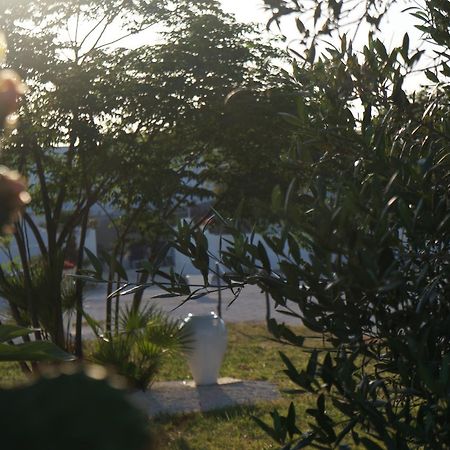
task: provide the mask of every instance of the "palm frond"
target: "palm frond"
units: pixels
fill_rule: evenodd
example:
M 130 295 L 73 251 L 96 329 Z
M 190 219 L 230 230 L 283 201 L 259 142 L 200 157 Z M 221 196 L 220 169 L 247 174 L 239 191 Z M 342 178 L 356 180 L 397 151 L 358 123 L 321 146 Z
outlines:
M 145 390 L 151 383 L 166 358 L 189 347 L 191 339 L 184 329 L 180 329 L 178 323 L 153 305 L 147 305 L 138 309 L 128 307 L 123 308 L 120 315 L 118 332 L 107 340 L 103 339 L 99 340 L 97 347 L 92 356 L 95 362 L 108 366 L 114 367 L 117 372 L 130 380 L 137 387 Z

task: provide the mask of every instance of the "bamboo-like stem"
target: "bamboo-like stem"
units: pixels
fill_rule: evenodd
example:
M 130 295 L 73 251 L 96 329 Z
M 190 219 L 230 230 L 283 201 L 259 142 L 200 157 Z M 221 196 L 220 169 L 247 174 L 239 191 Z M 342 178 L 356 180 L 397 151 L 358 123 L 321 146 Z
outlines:
M 76 279 L 76 320 L 75 343 L 75 355 L 81 359 L 83 355 L 82 338 L 82 329 L 83 307 L 83 283 L 81 279 Z M 77 272 L 82 269 L 84 256 L 84 248 L 86 239 L 89 215 L 89 211 L 85 212 L 82 222 L 76 266 L 77 268 Z
M 33 302 L 33 288 L 31 276 L 31 271 L 29 263 L 28 254 L 23 234 L 23 230 L 21 225 L 17 224 L 16 226 L 15 237 L 17 245 L 22 266 L 22 269 L 24 277 L 24 285 L 26 293 L 27 301 L 27 309 L 29 314 L 30 314 L 32 326 L 37 330 L 40 326 L 35 306 Z M 35 331 L 36 340 L 40 340 L 42 339 L 40 331 Z

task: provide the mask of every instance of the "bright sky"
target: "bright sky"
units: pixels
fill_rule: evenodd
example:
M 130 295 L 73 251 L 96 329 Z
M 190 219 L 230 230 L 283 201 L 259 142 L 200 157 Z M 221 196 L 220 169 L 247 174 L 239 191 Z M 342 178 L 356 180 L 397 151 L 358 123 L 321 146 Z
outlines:
M 412 42 L 419 39 L 420 34 L 414 27 L 414 20 L 408 12 L 401 12 L 413 2 L 406 0 L 401 0 L 394 5 L 386 18 L 382 31 L 385 45 L 389 47 L 401 44 L 404 34 L 408 32 Z M 262 0 L 221 0 L 222 5 L 225 10 L 234 14 L 239 21 L 253 21 L 265 24 L 270 16 L 264 9 Z M 295 38 L 298 33 L 292 19 L 284 22 L 282 31 L 289 37 Z
M 410 40 L 410 48 L 415 48 L 420 41 L 422 47 L 430 48 L 421 41 L 421 32 L 414 27 L 418 21 L 408 12 L 403 12 L 407 7 L 412 5 L 416 6 L 423 3 L 423 0 L 400 0 L 392 6 L 382 25 L 380 36 L 382 36 L 382 40 L 388 50 L 396 46 L 400 46 L 403 40 L 405 33 L 408 33 Z M 263 9 L 264 4 L 262 0 L 220 0 L 225 11 L 235 14 L 236 18 L 240 21 L 248 22 L 252 21 L 266 24 L 271 15 Z M 282 32 L 287 36 L 288 40 L 294 40 L 298 37 L 298 33 L 295 23 L 291 18 L 282 22 Z M 408 79 L 405 84 L 406 89 L 411 90 L 416 90 L 419 84 L 428 84 L 423 74 L 416 74 L 415 76 Z M 361 48 L 367 36 L 367 29 L 361 28 L 359 39 L 355 43 L 355 48 Z M 276 31 L 275 25 L 272 30 Z
M 403 39 L 405 32 L 409 32 L 410 40 L 412 45 L 419 40 L 420 34 L 414 27 L 414 21 L 410 14 L 402 11 L 406 6 L 412 4 L 412 0 L 399 0 L 391 9 L 384 23 L 382 30 L 383 42 L 388 49 L 396 45 L 400 45 Z M 255 22 L 266 25 L 270 17 L 270 13 L 264 9 L 264 4 L 263 0 L 221 0 L 221 4 L 225 11 L 234 14 L 238 21 L 247 22 Z M 134 47 L 152 40 L 157 40 L 157 33 L 158 26 L 140 35 L 121 41 L 119 45 Z M 287 37 L 289 42 L 298 38 L 298 32 L 292 16 L 282 21 L 282 31 Z M 361 29 L 360 35 L 361 39 L 367 36 L 366 30 Z M 278 30 L 274 24 L 271 29 L 275 34 Z M 311 25 L 311 20 L 302 19 L 305 23 Z M 355 47 L 361 47 L 356 41 Z M 419 2 L 424 0 L 413 0 Z
M 234 13 L 238 20 L 247 22 L 253 21 L 266 22 L 265 18 L 269 16 L 264 13 L 263 6 L 263 2 L 260 0 L 221 0 L 222 5 L 225 11 Z
M 391 9 L 383 24 L 381 36 L 384 43 L 388 50 L 395 46 L 400 45 L 406 32 L 408 32 L 411 44 L 411 48 L 415 48 L 420 40 L 420 32 L 414 28 L 414 20 L 408 12 L 402 12 L 406 6 L 411 5 L 413 0 L 403 0 L 399 0 Z M 225 11 L 234 14 L 238 21 L 249 22 L 259 22 L 265 26 L 270 17 L 270 13 L 264 10 L 264 0 L 220 0 Z M 141 34 L 124 40 L 116 45 L 130 47 L 135 47 L 149 42 L 158 40 L 157 27 Z M 292 17 L 283 20 L 282 25 L 282 31 L 287 37 L 287 41 L 292 47 L 296 47 L 295 41 L 298 37 L 298 31 Z M 361 48 L 367 37 L 367 30 L 361 27 L 359 38 L 354 43 L 354 48 Z M 423 77 L 415 77 L 408 81 L 408 89 L 415 90 L 423 81 Z M 312 22 L 302 18 L 306 26 Z M 277 28 L 274 24 L 271 30 L 276 34 Z M 416 3 L 425 1 L 423 0 L 414 0 Z

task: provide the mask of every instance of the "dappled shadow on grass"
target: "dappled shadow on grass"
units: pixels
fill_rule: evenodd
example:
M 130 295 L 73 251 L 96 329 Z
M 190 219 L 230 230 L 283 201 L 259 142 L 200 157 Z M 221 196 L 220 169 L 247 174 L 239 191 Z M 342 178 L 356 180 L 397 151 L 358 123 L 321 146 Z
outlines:
M 200 450 L 214 450 L 233 449 L 258 450 L 274 448 L 272 439 L 265 434 L 252 419 L 253 416 L 262 417 L 265 421 L 269 420 L 269 413 L 279 401 L 274 404 L 260 404 L 252 406 L 243 406 L 229 407 L 210 412 L 186 414 L 172 417 L 161 417 L 150 422 L 159 436 L 158 449 L 165 450 L 181 450 L 185 449 Z

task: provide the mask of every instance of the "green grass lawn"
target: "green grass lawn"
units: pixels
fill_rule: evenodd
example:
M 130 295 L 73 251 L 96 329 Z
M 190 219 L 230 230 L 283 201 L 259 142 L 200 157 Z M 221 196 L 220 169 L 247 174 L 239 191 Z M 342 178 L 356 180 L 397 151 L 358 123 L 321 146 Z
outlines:
M 0 362 L 0 387 L 4 388 L 11 387 L 18 383 L 25 381 L 26 379 L 25 375 L 22 372 L 20 368 L 18 363 Z
M 210 413 L 185 415 L 177 417 L 155 419 L 154 427 L 159 440 L 157 448 L 179 450 L 191 449 L 196 450 L 241 449 L 249 450 L 279 448 L 277 444 L 260 429 L 252 419 L 253 415 L 270 422 L 270 413 L 276 405 L 284 414 L 294 397 L 282 393 L 282 399 L 274 403 L 260 403 L 250 407 L 238 407 Z M 298 367 L 304 367 L 309 356 L 292 347 L 283 346 L 276 342 L 272 341 L 264 325 L 258 324 L 244 323 L 240 324 L 228 324 L 228 347 L 220 376 L 251 380 L 267 380 L 276 384 L 282 390 L 294 387 L 282 371 L 284 367 L 278 354 L 280 350 L 287 354 Z M 181 359 L 169 361 L 157 379 L 180 380 L 191 378 L 185 360 Z M 310 396 L 306 394 L 296 400 L 299 415 L 307 408 L 312 406 L 315 400 Z
M 255 423 L 252 419 L 253 414 L 266 421 L 270 421 L 269 413 L 276 406 L 284 415 L 291 401 L 295 401 L 297 414 L 301 417 L 305 409 L 312 406 L 316 400 L 307 394 L 294 397 L 282 392 L 282 398 L 274 403 L 260 403 L 250 407 L 238 407 L 210 413 L 184 415 L 155 419 L 151 425 L 158 442 L 156 448 L 178 450 L 215 450 L 222 449 L 257 450 L 279 448 Z M 252 380 L 268 380 L 276 384 L 281 390 L 293 387 L 283 372 L 283 365 L 278 354 L 280 350 L 287 354 L 298 368 L 303 367 L 309 357 L 298 349 L 271 341 L 264 324 L 228 324 L 228 348 L 220 376 Z M 187 365 L 183 357 L 168 359 L 157 380 L 183 380 L 191 378 Z M 0 386 L 10 386 L 25 379 L 17 364 L 0 363 Z

